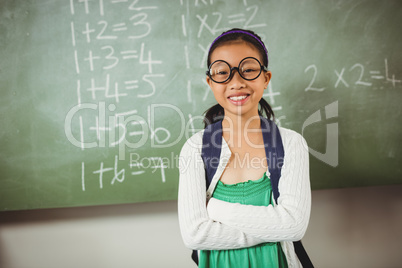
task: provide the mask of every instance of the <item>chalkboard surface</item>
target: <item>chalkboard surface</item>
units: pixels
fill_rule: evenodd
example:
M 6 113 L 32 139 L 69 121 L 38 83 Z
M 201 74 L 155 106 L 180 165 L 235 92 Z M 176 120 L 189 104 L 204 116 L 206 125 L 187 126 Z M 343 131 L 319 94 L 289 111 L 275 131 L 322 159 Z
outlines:
M 278 124 L 303 134 L 310 146 L 311 180 L 313 189 L 402 183 L 401 111 L 402 89 L 402 37 L 400 29 L 402 22 L 402 1 L 324 1 L 316 0 L 294 1 L 255 1 L 183 0 L 179 1 L 111 0 L 74 0 L 54 1 L 2 0 L 0 6 L 0 147 L 0 210 L 11 210 L 140 202 L 175 199 L 178 185 L 178 158 L 181 147 L 187 138 L 202 128 L 202 113 L 216 102 L 205 81 L 206 53 L 212 39 L 224 30 L 235 27 L 252 29 L 261 35 L 268 47 L 273 77 L 264 97 L 274 108 Z

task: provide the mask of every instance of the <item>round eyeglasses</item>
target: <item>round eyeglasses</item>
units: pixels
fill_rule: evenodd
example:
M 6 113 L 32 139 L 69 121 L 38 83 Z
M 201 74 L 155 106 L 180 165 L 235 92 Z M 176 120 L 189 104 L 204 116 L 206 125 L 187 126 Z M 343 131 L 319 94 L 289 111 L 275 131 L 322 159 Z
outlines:
M 217 83 L 224 83 L 231 79 L 234 73 L 234 70 L 237 70 L 240 76 L 244 79 L 249 81 L 258 78 L 263 70 L 266 70 L 264 66 L 254 57 L 246 57 L 239 63 L 238 67 L 230 67 L 229 63 L 225 61 L 221 60 L 214 61 L 210 66 L 206 74 L 208 76 L 212 79 L 211 80 Z

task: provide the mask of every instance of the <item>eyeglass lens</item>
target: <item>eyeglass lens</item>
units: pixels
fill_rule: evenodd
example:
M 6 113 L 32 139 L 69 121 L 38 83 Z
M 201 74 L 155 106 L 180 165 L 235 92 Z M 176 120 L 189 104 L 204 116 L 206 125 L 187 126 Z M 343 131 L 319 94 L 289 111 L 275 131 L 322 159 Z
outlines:
M 251 80 L 255 79 L 260 75 L 261 71 L 261 65 L 257 59 L 251 58 L 244 58 L 240 63 L 238 67 L 238 71 L 241 77 L 247 80 Z M 218 82 L 224 82 L 230 78 L 232 74 L 233 68 L 231 69 L 229 64 L 224 61 L 219 60 L 215 62 L 210 66 L 210 76 L 213 81 Z

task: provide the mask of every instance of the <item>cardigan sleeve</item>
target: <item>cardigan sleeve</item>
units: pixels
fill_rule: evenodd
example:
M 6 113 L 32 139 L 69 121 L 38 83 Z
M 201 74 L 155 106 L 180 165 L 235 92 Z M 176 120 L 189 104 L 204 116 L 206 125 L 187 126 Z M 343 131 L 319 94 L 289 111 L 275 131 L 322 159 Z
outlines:
M 208 216 L 207 209 L 205 171 L 201 155 L 198 136 L 192 136 L 184 145 L 181 151 L 179 161 L 179 169 L 180 173 L 179 178 L 178 207 L 179 224 L 182 237 L 185 245 L 189 248 L 199 250 L 231 249 L 248 247 L 265 242 L 257 237 L 249 235 L 237 228 L 228 225 L 224 223 L 215 221 Z
M 308 148 L 305 140 L 301 135 L 293 131 L 284 129 L 281 134 L 283 141 L 285 153 L 285 157 L 279 182 L 279 196 L 277 205 L 261 206 L 244 205 L 236 203 L 230 203 L 213 198 L 209 201 L 207 210 L 209 215 L 212 219 L 237 229 L 247 234 L 261 238 L 265 242 L 292 241 L 298 241 L 303 237 L 307 227 L 310 215 L 311 203 L 311 193 L 309 177 L 309 161 Z

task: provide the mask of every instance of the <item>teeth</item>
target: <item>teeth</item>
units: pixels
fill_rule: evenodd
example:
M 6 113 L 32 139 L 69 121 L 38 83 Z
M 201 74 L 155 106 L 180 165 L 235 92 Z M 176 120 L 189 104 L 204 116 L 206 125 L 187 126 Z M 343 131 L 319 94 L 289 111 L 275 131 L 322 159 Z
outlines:
M 246 96 L 248 95 L 244 95 L 242 96 L 236 96 L 230 97 L 230 99 L 235 101 L 242 100 L 248 97 Z

